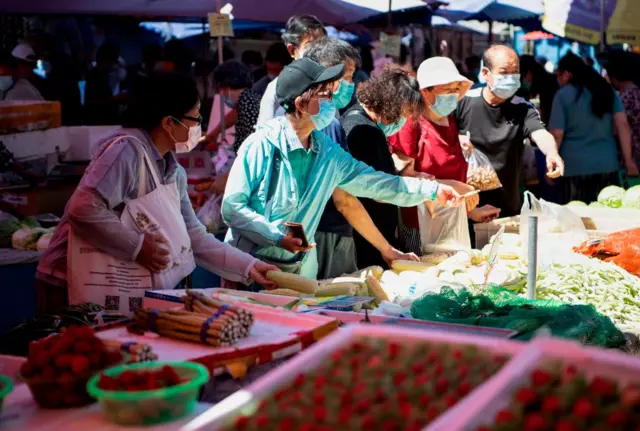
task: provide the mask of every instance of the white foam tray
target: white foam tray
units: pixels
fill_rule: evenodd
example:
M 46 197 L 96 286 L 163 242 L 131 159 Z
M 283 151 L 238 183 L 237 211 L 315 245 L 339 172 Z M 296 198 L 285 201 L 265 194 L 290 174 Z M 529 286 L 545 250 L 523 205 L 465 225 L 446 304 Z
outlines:
M 493 425 L 497 413 L 511 405 L 515 393 L 519 388 L 528 384 L 532 371 L 538 367 L 552 361 L 561 360 L 567 365 L 572 364 L 584 372 L 588 378 L 598 375 L 623 383 L 640 382 L 640 359 L 618 351 L 582 346 L 576 342 L 558 339 L 542 338 L 533 341 L 515 358 L 504 367 L 491 379 L 483 385 L 481 391 L 474 391 L 430 425 L 427 431 L 476 431 L 481 425 Z
M 300 354 L 282 366 L 272 371 L 243 390 L 237 392 L 222 401 L 182 428 L 183 431 L 207 430 L 216 430 L 226 425 L 238 415 L 253 413 L 259 401 L 293 379 L 298 374 L 318 367 L 333 352 L 357 338 L 364 337 L 375 337 L 410 343 L 423 342 L 444 343 L 462 345 L 472 345 L 497 353 L 509 354 L 514 356 L 526 348 L 526 344 L 515 341 L 485 337 L 480 337 L 447 332 L 391 327 L 392 326 L 360 324 L 362 325 L 353 325 L 322 340 Z M 472 394 L 483 391 L 489 381 L 474 390 Z

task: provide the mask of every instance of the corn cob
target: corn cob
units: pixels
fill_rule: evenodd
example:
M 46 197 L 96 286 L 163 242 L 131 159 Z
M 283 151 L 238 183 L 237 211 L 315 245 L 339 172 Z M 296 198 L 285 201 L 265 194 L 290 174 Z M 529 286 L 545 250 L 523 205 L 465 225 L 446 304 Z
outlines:
M 338 283 L 331 285 L 321 285 L 316 292 L 316 296 L 319 297 L 337 296 L 344 295 L 354 296 L 357 291 L 359 287 L 359 284 L 349 283 Z
M 298 292 L 312 295 L 315 294 L 318 288 L 318 282 L 315 280 L 297 275 L 278 271 L 269 271 L 267 274 L 267 279 L 276 283 L 279 288 L 290 289 Z
M 381 278 L 384 271 L 382 267 L 376 266 L 372 266 L 362 269 L 350 274 L 346 274 L 342 277 L 354 277 L 363 280 L 369 275 L 371 275 L 379 280 Z
M 388 296 L 381 286 L 379 282 L 376 278 L 372 276 L 367 276 L 366 281 L 369 291 L 369 295 L 374 298 L 378 304 L 383 301 L 390 301 Z
M 430 268 L 434 266 L 434 265 L 427 263 L 410 261 L 402 260 L 397 260 L 391 263 L 392 269 L 396 272 L 410 271 L 421 272 L 426 272 Z
M 258 293 L 260 293 L 271 294 L 284 296 L 299 297 L 301 293 L 294 290 L 289 289 L 277 288 L 279 289 L 267 290 L 263 290 Z
M 349 283 L 350 284 L 364 284 L 364 277 L 341 276 L 335 278 L 320 280 L 318 280 L 320 287 L 330 285 Z
M 446 253 L 443 252 L 439 253 L 435 253 L 426 255 L 421 257 L 420 260 L 423 263 L 435 265 L 437 265 L 441 263 L 453 255 L 452 253 Z

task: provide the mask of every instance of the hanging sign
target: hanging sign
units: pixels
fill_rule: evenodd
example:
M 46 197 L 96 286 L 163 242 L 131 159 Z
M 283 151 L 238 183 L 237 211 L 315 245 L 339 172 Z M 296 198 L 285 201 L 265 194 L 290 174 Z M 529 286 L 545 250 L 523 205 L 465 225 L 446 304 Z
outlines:
M 398 58 L 400 57 L 402 40 L 401 36 L 397 35 L 389 35 L 385 33 L 380 33 L 380 48 L 384 55 L 393 57 Z
M 211 37 L 215 37 L 234 36 L 230 15 L 226 14 L 216 13 L 208 13 L 209 30 Z

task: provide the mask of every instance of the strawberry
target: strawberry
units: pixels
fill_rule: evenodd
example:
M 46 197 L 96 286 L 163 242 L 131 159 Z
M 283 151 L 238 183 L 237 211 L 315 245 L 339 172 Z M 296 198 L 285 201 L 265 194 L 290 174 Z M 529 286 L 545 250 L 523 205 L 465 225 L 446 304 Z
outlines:
M 533 389 L 524 387 L 519 389 L 516 394 L 516 401 L 520 404 L 525 407 L 532 405 L 537 399 L 537 394 Z
M 457 348 L 453 350 L 451 355 L 454 360 L 458 361 L 463 359 L 464 357 L 464 355 L 461 349 Z
M 439 358 L 438 352 L 432 351 L 427 355 L 427 361 L 431 363 L 432 363 L 436 362 Z
M 423 372 L 426 368 L 426 364 L 425 364 L 422 362 L 415 362 L 411 367 L 411 371 L 415 374 L 419 374 Z
M 592 402 L 588 398 L 584 397 L 577 400 L 574 405 L 572 412 L 574 416 L 584 419 L 588 419 L 596 415 L 596 408 Z
M 579 431 L 580 428 L 572 421 L 570 419 L 564 418 L 560 418 L 557 423 L 556 426 L 555 431 Z
M 640 387 L 636 386 L 630 385 L 623 390 L 621 396 L 621 401 L 623 406 L 630 407 L 635 407 L 640 405 Z
M 430 406 L 427 411 L 427 415 L 426 415 L 429 422 L 433 421 L 435 419 L 439 416 L 441 412 L 439 408 L 435 406 Z
M 40 350 L 36 352 L 38 353 L 34 353 L 32 358 L 30 358 L 30 361 L 34 368 L 39 369 L 49 364 L 51 360 L 51 357 L 48 352 L 43 350 Z
M 428 394 L 421 394 L 419 398 L 419 403 L 420 407 L 425 407 L 429 405 L 431 400 Z
M 543 399 L 542 406 L 542 411 L 549 414 L 555 414 L 561 410 L 561 401 L 557 396 L 553 395 L 549 395 Z
M 374 369 L 382 365 L 383 362 L 381 357 L 377 355 L 374 355 L 367 361 L 366 366 L 369 368 Z
M 525 419 L 524 424 L 524 431 L 543 431 L 548 429 L 549 425 L 548 421 L 544 417 L 536 413 L 528 415 Z
M 533 371 L 531 376 L 531 380 L 533 387 L 538 387 L 547 386 L 552 383 L 552 377 L 551 373 L 541 369 L 537 369 Z
M 448 394 L 444 396 L 443 400 L 447 406 L 448 408 L 452 407 L 456 404 L 458 400 L 453 396 Z
M 309 423 L 302 423 L 297 429 L 297 431 L 314 431 L 314 425 L 313 425 Z
M 314 404 L 324 404 L 326 400 L 325 394 L 321 392 L 315 392 L 312 397 Z
M 236 429 L 238 430 L 242 430 L 247 429 L 251 421 L 251 419 L 247 416 L 240 416 L 235 419 L 235 423 L 234 424 Z
M 463 397 L 469 393 L 473 388 L 470 382 L 462 382 L 458 387 L 456 391 L 458 395 L 458 396 Z
M 401 348 L 400 344 L 392 342 L 391 342 L 387 345 L 389 357 L 393 359 L 397 357 L 401 350 Z
M 396 423 L 396 421 L 392 419 L 387 419 L 382 425 L 382 431 L 396 431 L 400 430 L 400 426 Z
M 42 368 L 42 379 L 46 381 L 53 381 L 55 380 L 57 375 L 56 371 L 53 366 L 48 365 Z
M 342 407 L 342 408 L 338 414 L 338 421 L 343 424 L 349 422 L 353 416 L 353 411 L 351 408 L 347 407 Z
M 26 361 L 21 364 L 20 369 L 20 375 L 25 378 L 27 378 L 31 377 L 34 373 L 34 369 L 30 362 Z
M 463 379 L 467 377 L 469 373 L 469 366 L 466 364 L 461 364 L 458 369 L 458 375 L 460 379 Z
M 368 415 L 362 417 L 360 424 L 361 424 L 361 429 L 372 429 L 375 427 L 376 421 L 372 416 Z
M 102 374 L 99 378 L 98 383 L 98 387 L 101 389 L 109 391 L 116 391 L 120 389 L 120 385 L 117 379 L 115 379 L 104 374 Z
M 415 378 L 414 383 L 414 387 L 416 388 L 420 388 L 424 386 L 430 379 L 428 375 L 426 374 L 420 374 Z
M 449 382 L 444 376 L 436 380 L 435 388 L 436 392 L 441 393 L 445 392 L 448 390 L 449 386 Z
M 327 414 L 327 409 L 323 406 L 315 406 L 313 409 L 313 418 L 318 422 L 323 422 L 326 420 Z
M 444 366 L 442 365 L 444 364 L 438 363 L 434 366 L 433 370 L 433 374 L 436 375 L 440 375 L 444 370 Z
M 69 354 L 64 354 L 55 358 L 54 362 L 57 368 L 63 370 L 67 369 L 71 367 L 71 364 L 74 358 L 74 356 Z
M 407 418 L 412 416 L 413 411 L 413 407 L 411 403 L 405 402 L 401 402 L 400 405 L 399 410 L 403 417 Z
M 89 370 L 91 365 L 89 359 L 85 356 L 76 356 L 72 358 L 70 365 L 71 369 L 76 376 L 81 376 L 86 374 Z
M 599 396 L 605 398 L 609 398 L 615 395 L 617 391 L 616 383 L 611 380 L 596 376 L 592 381 L 589 387 L 590 392 L 595 396 Z
M 623 427 L 630 422 L 630 416 L 626 411 L 622 410 L 613 410 L 607 417 L 607 425 L 611 427 L 618 428 Z
M 268 425 L 270 420 L 268 416 L 264 415 L 258 415 L 256 418 L 256 424 L 258 428 L 268 428 Z
M 296 429 L 294 420 L 291 418 L 284 418 L 279 421 L 277 428 L 280 431 L 293 431 Z
M 394 375 L 392 380 L 395 385 L 402 385 L 402 383 L 406 380 L 407 376 L 407 374 L 401 371 L 399 371 Z
M 495 420 L 495 424 L 498 425 L 502 425 L 514 423 L 516 419 L 516 417 L 511 411 L 507 410 L 502 410 L 497 413 Z
M 75 353 L 82 354 L 90 354 L 92 351 L 92 347 L 88 342 L 84 341 L 79 341 L 75 343 L 74 348 L 73 348 Z M 62 339 L 58 345 L 62 344 Z

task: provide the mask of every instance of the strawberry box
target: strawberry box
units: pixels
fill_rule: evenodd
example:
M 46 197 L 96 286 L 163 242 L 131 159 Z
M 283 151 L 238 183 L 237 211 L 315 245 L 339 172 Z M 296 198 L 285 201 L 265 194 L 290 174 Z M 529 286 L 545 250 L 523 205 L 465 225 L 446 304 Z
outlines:
M 484 386 L 482 393 L 474 393 L 437 420 L 428 430 L 488 431 L 492 430 L 509 431 L 535 431 L 539 430 L 580 431 L 584 430 L 629 431 L 640 430 L 640 360 L 622 352 L 582 346 L 570 341 L 551 339 L 539 339 L 534 341 L 506 367 Z
M 254 429 L 298 429 L 305 421 L 311 424 L 309 430 L 340 429 L 377 429 L 377 425 L 390 429 L 420 429 L 470 394 L 480 391 L 495 372 L 510 361 L 526 345 L 513 341 L 437 331 L 409 329 L 380 325 L 353 325 L 322 340 L 284 365 L 269 373 L 245 389 L 227 398 L 193 422 L 199 425 L 190 429 L 212 429 L 231 430 Z

